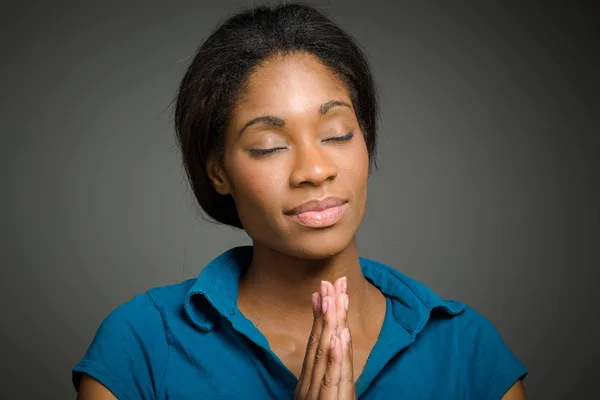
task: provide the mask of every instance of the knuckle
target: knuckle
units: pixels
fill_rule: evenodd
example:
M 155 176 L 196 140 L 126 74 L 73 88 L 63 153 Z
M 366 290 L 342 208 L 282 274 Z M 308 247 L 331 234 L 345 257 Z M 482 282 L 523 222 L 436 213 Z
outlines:
M 316 351 L 315 358 L 315 362 L 318 362 L 324 358 L 326 353 L 325 349 L 320 345 L 318 345 Z
M 326 373 L 323 378 L 321 384 L 322 389 L 330 389 L 335 387 L 338 386 L 339 382 L 338 382 L 332 378 L 331 377 L 329 373 Z
M 313 346 L 314 344 L 318 342 L 318 336 L 315 330 L 311 330 L 309 337 L 308 344 L 309 347 Z
M 340 381 L 341 384 L 349 385 L 353 385 L 355 384 L 354 379 L 351 373 L 347 375 L 342 374 Z

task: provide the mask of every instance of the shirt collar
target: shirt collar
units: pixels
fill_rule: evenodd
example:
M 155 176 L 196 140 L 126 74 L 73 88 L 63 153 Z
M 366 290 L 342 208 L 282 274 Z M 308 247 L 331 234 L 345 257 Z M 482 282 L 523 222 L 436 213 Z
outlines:
M 386 296 L 391 299 L 393 313 L 396 319 L 409 333 L 414 334 L 420 332 L 429 320 L 431 312 L 435 309 L 450 315 L 460 314 L 465 308 L 465 304 L 456 301 L 443 299 L 425 285 L 386 265 L 366 258 L 361 258 L 361 268 L 364 276 Z
M 208 331 L 213 329 L 215 322 L 219 315 L 231 320 L 237 309 L 238 283 L 241 276 L 252 260 L 253 246 L 241 246 L 229 249 L 214 259 L 203 269 L 195 282 L 186 295 L 184 307 L 189 318 L 200 328 Z
M 253 246 L 240 246 L 228 250 L 217 257 L 204 268 L 186 296 L 184 303 L 184 309 L 191 321 L 200 328 L 207 331 L 213 329 L 216 319 L 220 316 L 230 320 L 235 314 L 237 309 L 238 283 L 241 276 L 252 260 Z M 384 264 L 365 258 L 360 258 L 363 275 L 385 295 L 391 299 L 392 303 L 393 313 L 398 322 L 411 334 L 418 333 L 425 325 L 429 319 L 432 310 L 437 309 L 450 315 L 458 314 L 464 310 L 464 304 L 449 300 L 443 300 L 429 288 L 394 269 Z

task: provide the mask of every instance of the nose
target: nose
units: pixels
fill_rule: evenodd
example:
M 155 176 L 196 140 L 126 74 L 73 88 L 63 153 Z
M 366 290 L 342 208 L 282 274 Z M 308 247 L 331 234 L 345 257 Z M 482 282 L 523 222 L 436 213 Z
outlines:
M 319 186 L 329 180 L 333 180 L 338 175 L 338 169 L 333 159 L 331 154 L 328 154 L 327 150 L 317 144 L 304 144 L 296 148 L 294 167 L 290 176 L 290 184 L 295 187 L 304 185 Z

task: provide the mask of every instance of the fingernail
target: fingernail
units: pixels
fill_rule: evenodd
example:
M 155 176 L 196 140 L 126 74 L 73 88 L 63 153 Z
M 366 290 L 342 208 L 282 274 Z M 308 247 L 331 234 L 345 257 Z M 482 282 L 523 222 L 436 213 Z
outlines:
M 327 294 L 327 285 L 325 281 L 321 281 L 321 297 L 324 298 Z
M 327 311 L 328 305 L 328 297 L 326 297 L 322 299 L 322 311 L 324 315 Z
M 313 313 L 316 314 L 318 310 L 318 295 L 316 292 L 312 294 L 312 301 Z
M 350 336 L 349 329 L 347 328 L 344 329 L 344 334 L 345 338 L 348 343 L 350 342 Z
M 349 298 L 346 294 L 344 300 L 344 305 L 347 312 L 348 310 Z
M 334 349 L 335 345 L 335 341 L 336 337 L 335 334 L 332 334 L 330 340 L 330 349 Z
M 347 279 L 345 275 L 342 279 L 342 291 L 343 293 L 347 293 Z

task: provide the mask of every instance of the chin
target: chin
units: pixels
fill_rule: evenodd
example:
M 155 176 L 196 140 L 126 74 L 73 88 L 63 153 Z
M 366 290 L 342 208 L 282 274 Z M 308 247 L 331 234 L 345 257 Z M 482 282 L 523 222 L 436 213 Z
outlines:
M 246 229 L 247 233 L 255 243 L 288 256 L 300 259 L 313 260 L 326 260 L 342 253 L 355 244 L 355 235 L 362 219 L 362 212 L 360 216 L 348 215 L 334 225 L 324 228 L 309 228 L 290 223 L 286 220 L 275 220 L 256 222 L 246 225 L 254 227 L 261 226 L 263 229 Z
M 354 235 L 348 235 L 349 230 L 338 227 L 338 229 L 320 230 L 309 231 L 299 235 L 294 235 L 294 237 L 278 245 L 278 250 L 290 256 L 302 259 L 319 260 L 327 259 L 335 256 L 343 252 L 354 243 Z

